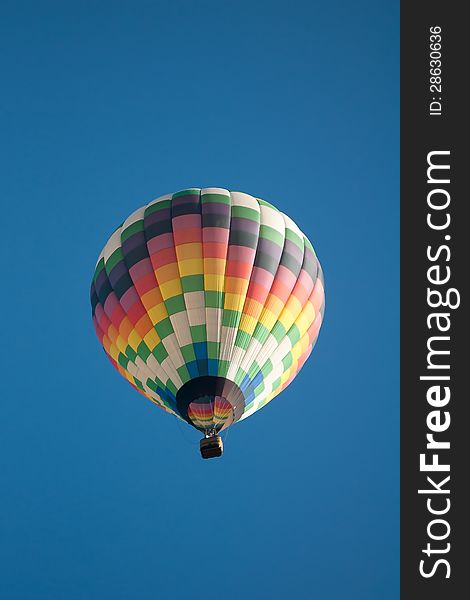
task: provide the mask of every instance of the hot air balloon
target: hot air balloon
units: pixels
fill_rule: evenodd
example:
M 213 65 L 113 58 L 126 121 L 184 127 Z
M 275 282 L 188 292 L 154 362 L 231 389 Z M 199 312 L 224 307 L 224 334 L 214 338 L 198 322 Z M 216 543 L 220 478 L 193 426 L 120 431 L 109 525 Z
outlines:
M 202 458 L 219 457 L 224 449 L 219 432 L 257 412 L 291 383 L 310 354 L 318 336 L 324 311 L 324 291 L 322 270 L 311 243 L 292 220 L 267 202 L 244 193 L 219 188 L 191 189 L 160 197 L 134 212 L 112 234 L 99 256 L 91 286 L 92 317 L 97 336 L 113 366 L 133 387 L 160 407 L 203 433 L 200 445 Z

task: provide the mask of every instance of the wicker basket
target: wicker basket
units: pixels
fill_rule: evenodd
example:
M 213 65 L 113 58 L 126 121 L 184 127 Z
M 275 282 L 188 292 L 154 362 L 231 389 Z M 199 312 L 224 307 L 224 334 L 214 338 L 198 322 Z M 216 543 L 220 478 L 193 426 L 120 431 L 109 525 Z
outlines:
M 223 443 L 221 437 L 216 435 L 210 437 L 201 439 L 200 442 L 200 447 L 201 455 L 203 459 L 218 457 L 222 456 L 223 452 Z

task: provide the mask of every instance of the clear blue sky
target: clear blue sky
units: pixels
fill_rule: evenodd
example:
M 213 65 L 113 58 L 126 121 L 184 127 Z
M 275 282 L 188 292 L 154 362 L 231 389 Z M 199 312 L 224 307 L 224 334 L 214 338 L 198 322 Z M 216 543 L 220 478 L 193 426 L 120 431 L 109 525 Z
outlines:
M 197 600 L 213 596 L 226 600 L 385 600 L 398 598 L 398 414 L 398 260 L 398 137 L 398 1 L 212 2 L 152 1 L 2 2 L 0 31 L 2 87 L 0 126 L 2 295 L 0 442 L 0 597 L 9 600 Z M 295 382 L 266 408 L 230 430 L 222 460 L 202 461 L 198 454 L 198 433 L 181 424 L 133 391 L 110 367 L 92 330 L 88 293 L 96 258 L 111 231 L 132 211 L 157 196 L 186 187 L 218 186 L 247 192 L 272 202 L 295 219 L 313 242 L 325 271 L 327 300 L 325 322 L 315 351 Z

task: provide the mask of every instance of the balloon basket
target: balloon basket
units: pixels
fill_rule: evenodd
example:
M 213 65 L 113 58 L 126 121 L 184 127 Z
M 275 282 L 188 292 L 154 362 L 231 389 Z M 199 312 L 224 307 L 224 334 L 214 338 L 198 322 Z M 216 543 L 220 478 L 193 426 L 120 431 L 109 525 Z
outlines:
M 207 459 L 222 456 L 223 452 L 223 443 L 221 437 L 215 434 L 214 436 L 202 438 L 200 441 L 200 449 L 201 455 L 203 459 Z

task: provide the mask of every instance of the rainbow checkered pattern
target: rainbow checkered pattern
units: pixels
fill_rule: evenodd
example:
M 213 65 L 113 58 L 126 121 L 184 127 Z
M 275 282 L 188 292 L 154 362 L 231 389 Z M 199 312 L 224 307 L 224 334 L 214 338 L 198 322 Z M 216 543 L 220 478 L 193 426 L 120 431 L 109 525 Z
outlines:
M 99 257 L 91 287 L 92 316 L 97 335 L 112 364 L 136 389 L 162 408 L 207 433 L 220 430 L 256 412 L 284 389 L 298 373 L 316 342 L 324 311 L 324 291 L 322 270 L 311 244 L 291 219 L 266 202 L 243 193 L 218 188 L 190 189 L 161 197 L 134 212 L 111 236 Z M 218 391 L 207 391 L 185 400 L 184 409 L 181 399 L 189 382 L 199 378 L 203 381 L 218 381 Z

